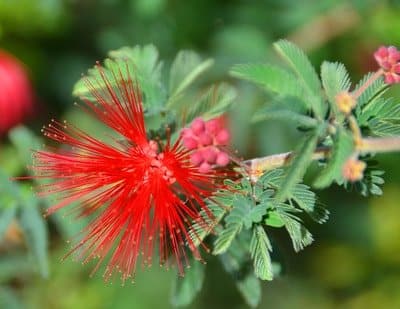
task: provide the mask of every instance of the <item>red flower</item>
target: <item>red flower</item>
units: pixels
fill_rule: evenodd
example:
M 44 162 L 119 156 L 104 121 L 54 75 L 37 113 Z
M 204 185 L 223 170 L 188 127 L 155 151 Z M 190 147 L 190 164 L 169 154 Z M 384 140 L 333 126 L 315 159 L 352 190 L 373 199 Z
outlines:
M 5 52 L 0 50 L 0 137 L 10 129 L 23 121 L 32 113 L 33 105 L 33 91 L 25 69 L 19 61 L 11 55 Z
M 72 203 L 79 202 L 72 211 L 78 217 L 95 216 L 94 220 L 85 228 L 83 238 L 74 249 L 84 261 L 99 258 L 95 271 L 104 259 L 108 259 L 108 264 L 105 274 L 106 280 L 117 270 L 121 272 L 123 281 L 134 274 L 139 255 L 144 255 L 141 259 L 143 264 L 151 264 L 154 249 L 157 241 L 160 264 L 165 264 L 171 255 L 175 261 L 181 275 L 184 271 L 183 266 L 187 264 L 186 244 L 196 259 L 200 259 L 200 255 L 187 231 L 194 220 L 199 220 L 199 210 L 209 211 L 204 199 L 211 196 L 221 185 L 215 180 L 221 175 L 215 169 L 206 174 L 201 172 L 191 162 L 191 151 L 183 148 L 180 137 L 173 145 L 168 137 L 165 144 L 159 141 L 149 140 L 146 135 L 141 95 L 137 85 L 130 76 L 124 77 L 121 72 L 113 72 L 111 81 L 99 65 L 98 68 L 101 78 L 95 86 L 86 78 L 87 85 L 96 101 L 84 99 L 87 110 L 125 138 L 122 143 L 117 137 L 114 144 L 108 144 L 67 123 L 52 122 L 44 131 L 45 136 L 69 146 L 68 150 L 52 151 L 38 151 L 35 155 L 35 162 L 33 168 L 38 177 L 52 179 L 52 183 L 42 186 L 40 195 L 59 194 L 60 201 L 47 211 L 51 213 Z

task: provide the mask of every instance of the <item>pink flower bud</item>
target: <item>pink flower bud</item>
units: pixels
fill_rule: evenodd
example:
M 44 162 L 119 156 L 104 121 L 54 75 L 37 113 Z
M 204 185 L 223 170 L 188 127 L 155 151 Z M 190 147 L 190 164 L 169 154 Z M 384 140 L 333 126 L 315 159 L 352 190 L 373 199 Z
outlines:
M 204 161 L 202 153 L 199 151 L 194 152 L 191 156 L 191 161 L 194 166 L 198 166 Z
M 194 149 L 198 147 L 198 143 L 197 142 L 194 138 L 190 137 L 184 137 L 183 139 L 183 143 L 185 147 L 189 150 L 190 150 Z
M 216 134 L 220 126 L 220 121 L 217 117 L 216 119 L 212 119 L 206 122 L 205 125 L 207 132 L 208 132 L 212 135 Z
M 230 135 L 227 129 L 221 129 L 218 133 L 216 137 L 216 142 L 220 145 L 227 145 L 229 141 L 230 137 Z
M 217 156 L 217 151 L 212 147 L 208 147 L 204 149 L 203 148 L 202 155 L 205 161 L 211 164 L 214 164 L 216 160 Z
M 205 162 L 204 162 L 200 165 L 199 170 L 199 172 L 204 173 L 208 173 L 211 169 L 211 165 Z
M 217 156 L 216 163 L 220 166 L 225 166 L 229 163 L 230 159 L 229 161 L 229 156 L 224 152 L 219 152 Z
M 197 119 L 194 119 L 191 125 L 191 129 L 192 129 L 194 134 L 198 135 L 204 132 L 205 130 L 205 124 L 204 120 L 200 118 L 195 118 Z
M 206 133 L 203 133 L 199 135 L 199 143 L 204 146 L 208 146 L 212 144 L 213 140 L 211 136 L 210 135 Z

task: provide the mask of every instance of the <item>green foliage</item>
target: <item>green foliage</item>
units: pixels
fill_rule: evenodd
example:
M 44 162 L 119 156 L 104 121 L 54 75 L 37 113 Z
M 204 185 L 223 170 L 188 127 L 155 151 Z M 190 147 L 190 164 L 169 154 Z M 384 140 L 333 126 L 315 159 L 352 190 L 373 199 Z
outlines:
M 171 302 L 174 306 L 179 307 L 187 306 L 192 302 L 194 298 L 200 291 L 202 287 L 205 275 L 205 266 L 198 262 L 192 259 L 190 263 L 190 267 L 185 271 L 185 277 L 177 277 L 174 285 L 171 298 Z
M 209 59 L 202 61 L 199 55 L 192 51 L 180 51 L 177 55 L 172 65 L 170 70 L 169 87 L 169 98 L 166 104 L 167 108 L 171 106 L 179 99 L 185 89 L 189 86 L 205 71 L 210 68 L 213 64 L 213 60 Z
M 20 309 L 24 308 L 19 298 L 13 290 L 9 288 L 5 287 L 0 287 L 0 306 L 1 308 L 14 309 Z
M 272 251 L 272 247 L 267 235 L 265 231 L 262 226 L 258 226 L 253 229 L 253 234 L 252 239 L 250 244 L 250 248 L 251 256 L 254 261 L 254 271 L 256 276 L 262 280 L 273 280 L 273 275 L 271 258 L 268 252 Z
M 205 237 L 209 235 L 219 223 L 225 214 L 228 208 L 232 206 L 232 197 L 222 198 L 217 196 L 213 201 L 209 200 L 207 202 L 208 211 L 202 210 L 199 215 L 199 220 L 193 223 L 189 230 L 189 234 L 193 243 L 197 247 L 204 241 Z
M 230 106 L 234 101 L 237 95 L 235 88 L 230 85 L 226 83 L 221 83 L 212 86 L 199 96 L 191 97 L 187 98 L 181 106 L 177 106 L 177 113 L 181 112 L 186 115 L 184 119 L 186 123 L 190 123 L 194 118 L 200 115 L 206 120 L 220 116 L 228 110 Z M 190 102 L 189 107 L 188 102 Z
M 0 214 L 1 218 L 0 223 L 0 231 L 4 232 L 12 221 L 16 219 L 19 223 L 23 231 L 25 240 L 34 260 L 36 265 L 38 265 L 39 271 L 44 277 L 48 277 L 48 257 L 47 246 L 48 238 L 46 225 L 40 213 L 39 208 L 40 202 L 36 196 L 33 193 L 30 186 L 22 185 L 18 185 L 10 181 L 9 177 L 5 173 L 0 170 L 0 181 L 1 195 Z
M 128 80 L 133 79 L 138 82 L 141 92 L 145 109 L 146 124 L 152 135 L 157 136 L 164 136 L 166 125 L 176 130 L 176 123 L 180 127 L 186 125 L 196 117 L 200 116 L 206 119 L 217 117 L 227 111 L 236 96 L 236 92 L 233 87 L 225 83 L 213 85 L 205 90 L 200 90 L 194 86 L 195 81 L 213 65 L 214 61 L 210 59 L 202 60 L 198 54 L 192 51 L 182 51 L 178 53 L 170 68 L 169 77 L 169 87 L 164 85 L 162 68 L 163 64 L 159 59 L 158 50 L 153 45 L 125 47 L 110 52 L 108 57 L 104 62 L 103 69 L 99 70 L 97 66 L 88 70 L 87 76 L 81 78 L 74 86 L 73 95 L 84 99 L 95 100 L 92 94 L 93 90 L 108 92 L 102 79 L 108 80 L 120 99 L 123 99 L 123 91 L 118 80 Z
M 320 133 L 319 129 L 314 131 L 306 137 L 302 141 L 294 152 L 293 156 L 290 161 L 290 164 L 288 168 L 284 179 L 276 195 L 276 199 L 281 202 L 288 198 L 293 187 L 300 181 L 301 181 L 308 167 L 312 160 L 312 157 L 317 145 Z
M 254 223 L 260 223 L 264 215 L 265 215 L 268 204 L 264 201 L 258 203 L 249 195 L 234 194 L 232 203 L 232 207 L 229 213 L 225 218 L 226 226 L 219 234 L 215 242 L 214 247 L 213 254 L 220 254 L 226 252 L 233 240 L 240 232 L 243 228 L 250 229 Z M 251 184 L 245 178 L 242 182 L 242 189 Z
M 285 227 L 292 241 L 293 247 L 296 252 L 300 251 L 313 242 L 313 238 L 311 233 L 301 224 L 300 220 L 292 215 L 286 211 L 282 211 L 280 214 L 285 224 Z M 279 206 L 278 209 L 279 211 Z
M 356 111 L 356 115 L 360 114 L 361 109 L 363 109 L 366 104 L 370 103 L 370 102 L 379 98 L 385 93 L 388 88 L 386 84 L 384 82 L 382 78 L 379 78 L 376 80 L 366 88 L 358 98 L 357 101 Z M 373 75 L 373 73 L 368 73 L 363 77 L 355 87 L 355 92 L 361 88 Z
M 161 74 L 162 64 L 158 60 L 158 50 L 152 45 L 147 45 L 143 47 L 139 46 L 132 47 L 124 47 L 118 50 L 112 51 L 109 54 L 110 57 L 104 61 L 104 68 L 101 72 L 97 66 L 88 70 L 88 75 L 80 79 L 75 85 L 73 91 L 73 95 L 89 99 L 94 99 L 91 93 L 94 90 L 104 90 L 103 75 L 106 79 L 111 82 L 110 86 L 114 87 L 114 89 L 119 89 L 119 96 L 122 97 L 123 91 L 120 87 L 119 79 L 129 80 L 132 78 L 137 79 L 141 89 L 146 109 L 151 114 L 160 110 L 164 103 L 166 95 L 166 91 L 163 86 L 161 79 Z
M 266 90 L 271 91 L 278 96 L 285 96 L 303 98 L 304 89 L 300 86 L 298 81 L 294 75 L 287 71 L 277 66 L 264 64 L 246 64 L 244 65 L 236 65 L 231 69 L 230 74 L 235 77 L 250 81 L 258 84 L 264 87 Z
M 400 104 L 392 98 L 387 99 L 381 98 L 376 98 L 365 105 L 358 116 L 358 120 L 360 125 L 364 127 L 368 128 L 372 135 L 379 136 L 391 136 L 400 134 Z
M 323 119 L 326 108 L 320 94 L 321 90 L 321 83 L 315 70 L 304 52 L 291 42 L 285 40 L 281 40 L 273 44 L 278 53 L 292 69 L 297 76 L 305 92 L 305 101 L 314 112 L 319 119 Z
M 371 196 L 381 196 L 383 193 L 381 187 L 385 182 L 382 176 L 384 175 L 384 171 L 377 169 L 376 162 L 367 161 L 368 166 L 364 172 L 364 176 L 363 179 L 355 183 L 345 182 L 345 186 L 349 191 L 354 190 L 360 194 L 366 197 Z
M 339 183 L 343 182 L 342 172 L 342 168 L 345 162 L 350 156 L 354 150 L 354 145 L 353 136 L 348 132 L 344 129 L 340 128 L 335 135 L 333 141 L 331 148 L 331 153 L 327 163 L 324 169 L 320 173 L 313 183 L 314 187 L 319 188 L 323 188 L 328 187 L 331 183 L 335 181 Z
M 340 63 L 333 63 L 324 61 L 321 66 L 321 76 L 322 84 L 328 98 L 328 100 L 332 109 L 337 116 L 339 114 L 337 110 L 336 105 L 335 99 L 338 94 L 343 91 L 349 91 L 351 84 L 349 76 L 347 71 L 344 65 Z
M 221 262 L 226 272 L 227 272 L 232 276 L 239 291 L 246 302 L 251 307 L 256 307 L 259 303 L 261 299 L 261 285 L 259 280 L 255 275 L 254 271 L 248 266 L 250 259 L 248 248 L 248 243 L 250 239 L 249 231 L 245 231 L 248 233 L 243 233 L 233 241 L 227 252 L 219 255 Z
M 266 89 L 273 92 L 276 97 L 275 101 L 255 113 L 252 121 L 257 121 L 273 119 L 277 119 L 288 120 L 304 127 L 315 127 L 316 121 L 307 115 L 307 102 L 305 99 L 304 91 L 296 77 L 292 74 L 276 66 L 270 65 L 259 65 L 247 64 L 245 65 L 237 65 L 232 68 L 230 72 L 233 76 L 254 82 L 262 86 Z
M 47 227 L 39 210 L 39 200 L 32 195 L 31 189 L 25 187 L 23 194 L 24 201 L 23 202 L 24 207 L 21 210 L 19 221 L 25 237 L 27 245 L 31 252 L 42 276 L 47 277 L 49 272 L 48 265 L 48 255 L 47 251 L 48 243 Z

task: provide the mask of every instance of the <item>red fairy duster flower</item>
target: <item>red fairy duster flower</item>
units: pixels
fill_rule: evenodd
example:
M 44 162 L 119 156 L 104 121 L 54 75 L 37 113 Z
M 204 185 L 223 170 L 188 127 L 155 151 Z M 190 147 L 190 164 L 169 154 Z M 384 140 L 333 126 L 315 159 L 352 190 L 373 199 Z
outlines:
M 43 185 L 40 191 L 42 195 L 58 194 L 59 202 L 47 211 L 51 213 L 72 203 L 77 202 L 72 211 L 79 217 L 94 216 L 94 220 L 85 228 L 82 239 L 72 251 L 85 261 L 95 258 L 99 258 L 96 268 L 106 259 L 108 264 L 105 274 L 107 280 L 116 270 L 121 271 L 123 281 L 134 274 L 139 255 L 144 255 L 141 259 L 143 264 L 151 264 L 153 253 L 157 242 L 160 264 L 164 264 L 170 256 L 175 260 L 180 273 L 183 274 L 183 267 L 187 262 L 186 247 L 190 249 L 195 258 L 199 259 L 200 255 L 191 238 L 188 231 L 192 222 L 200 219 L 199 210 L 209 212 L 204 200 L 221 186 L 216 180 L 221 172 L 210 169 L 207 174 L 201 172 L 191 161 L 191 151 L 183 147 L 180 137 L 173 144 L 168 136 L 166 143 L 147 139 L 141 94 L 136 83 L 129 73 L 114 72 L 106 73 L 102 67 L 96 66 L 99 75 L 96 85 L 87 77 L 86 82 L 94 100 L 83 99 L 88 111 L 122 136 L 124 141 L 117 138 L 113 144 L 106 143 L 67 123 L 52 122 L 44 131 L 45 136 L 70 147 L 57 151 L 38 151 L 35 155 L 34 169 L 36 176 L 53 180 L 49 184 Z
M 10 129 L 23 121 L 32 113 L 33 105 L 33 91 L 26 71 L 22 64 L 14 57 L 4 51 L 0 50 L 0 136 L 6 133 Z
M 392 46 L 387 47 L 381 46 L 374 54 L 375 59 L 379 65 L 383 70 L 385 78 L 385 82 L 388 84 L 400 83 L 400 51 L 398 51 L 396 47 Z

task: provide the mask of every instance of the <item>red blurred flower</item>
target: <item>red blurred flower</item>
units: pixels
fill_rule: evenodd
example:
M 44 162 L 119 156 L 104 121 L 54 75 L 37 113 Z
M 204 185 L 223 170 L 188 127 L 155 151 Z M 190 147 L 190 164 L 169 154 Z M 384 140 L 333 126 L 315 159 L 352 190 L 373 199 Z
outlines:
M 14 57 L 4 51 L 0 50 L 0 136 L 5 134 L 10 129 L 25 120 L 33 111 L 33 91 L 24 66 Z
M 381 46 L 374 54 L 375 59 L 379 65 L 383 70 L 385 78 L 385 82 L 388 84 L 400 83 L 400 53 L 395 46 L 391 46 L 387 47 Z
M 204 199 L 210 197 L 221 185 L 217 180 L 222 174 L 216 170 L 210 170 L 207 174 L 200 172 L 198 168 L 191 163 L 191 151 L 184 148 L 181 143 L 181 138 L 172 144 L 169 137 L 164 145 L 161 141 L 149 140 L 146 135 L 141 95 L 137 85 L 131 77 L 123 77 L 121 72 L 113 72 L 113 77 L 110 81 L 101 67 L 96 66 L 101 78 L 95 86 L 86 78 L 87 84 L 95 100 L 83 99 L 88 111 L 125 138 L 125 142 L 115 139 L 115 143 L 108 144 L 67 123 L 52 122 L 44 131 L 45 136 L 71 147 L 58 151 L 37 151 L 33 168 L 37 177 L 53 180 L 49 184 L 41 186 L 40 194 L 46 195 L 58 193 L 59 202 L 47 211 L 51 213 L 72 203 L 78 202 L 72 210 L 78 217 L 95 216 L 94 220 L 85 228 L 83 238 L 74 249 L 84 261 L 99 258 L 95 271 L 104 259 L 108 259 L 108 264 L 105 274 L 106 280 L 117 270 L 121 272 L 123 281 L 134 274 L 139 254 L 144 256 L 141 259 L 143 264 L 151 264 L 154 248 L 157 241 L 160 264 L 165 264 L 170 256 L 174 259 L 181 274 L 187 262 L 186 246 L 190 249 L 195 258 L 200 259 L 199 253 L 187 231 L 194 220 L 200 220 L 199 211 L 208 209 Z

